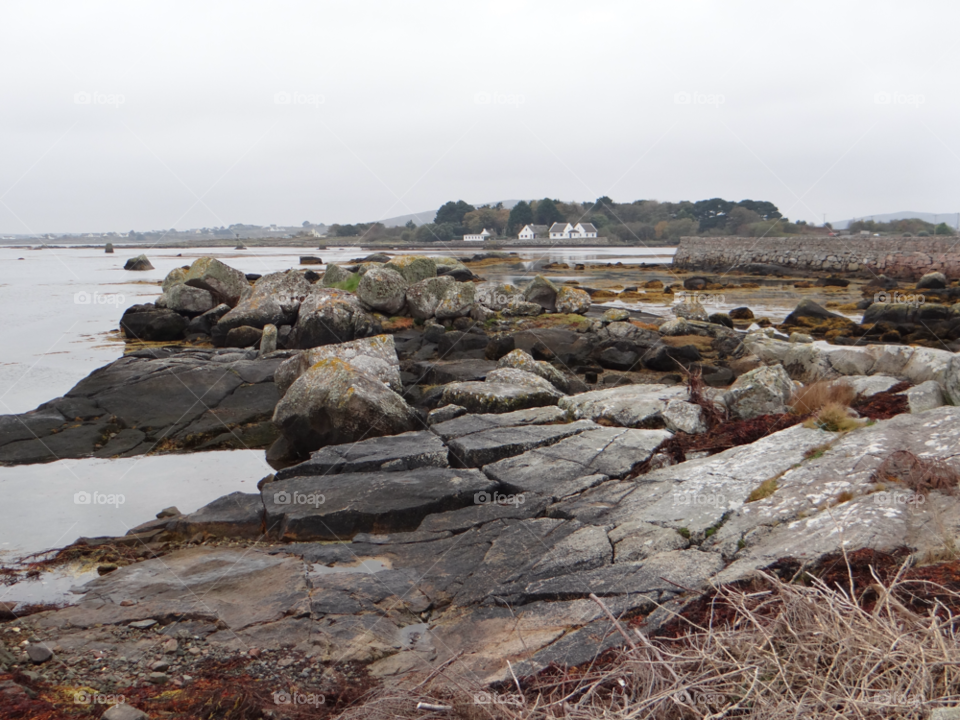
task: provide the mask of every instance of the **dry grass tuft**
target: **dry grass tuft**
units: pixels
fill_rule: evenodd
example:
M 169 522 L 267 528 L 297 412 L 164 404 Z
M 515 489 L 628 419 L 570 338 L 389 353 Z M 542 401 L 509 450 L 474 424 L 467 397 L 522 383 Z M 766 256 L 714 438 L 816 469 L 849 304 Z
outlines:
M 788 403 L 794 413 L 800 415 L 812 414 L 829 404 L 837 404 L 848 408 L 853 402 L 856 396 L 852 387 L 848 383 L 819 380 L 794 391 Z
M 872 483 L 888 481 L 902 483 L 918 494 L 924 495 L 931 490 L 936 490 L 953 495 L 960 484 L 960 472 L 939 458 L 924 459 L 907 450 L 898 450 L 887 456 L 874 472 L 871 478 Z
M 771 478 L 762 483 L 747 496 L 746 503 L 749 503 L 761 500 L 771 496 L 779 488 L 775 478 Z
M 580 669 L 556 669 L 533 678 L 513 681 L 497 693 L 470 687 L 463 680 L 446 680 L 445 670 L 406 693 L 395 689 L 339 715 L 344 720 L 385 720 L 389 718 L 453 718 L 459 720 L 628 720 L 670 720 L 736 718 L 754 720 L 782 718 L 879 720 L 885 718 L 916 720 L 927 717 L 932 708 L 955 705 L 960 674 L 960 641 L 957 619 L 941 602 L 927 616 L 916 613 L 897 598 L 906 594 L 902 567 L 890 583 L 882 583 L 871 568 L 875 582 L 856 594 L 813 578 L 810 586 L 789 584 L 772 575 L 763 575 L 759 591 L 728 586 L 719 588 L 707 605 L 702 625 L 689 625 L 687 633 L 675 639 L 651 639 L 611 618 L 611 633 L 621 633 L 628 647 Z M 922 581 L 928 592 L 953 605 L 960 595 L 934 582 Z
M 804 423 L 805 427 L 820 429 L 831 432 L 847 432 L 861 427 L 863 422 L 849 415 L 849 407 L 836 403 L 828 403 L 819 409 L 814 417 Z

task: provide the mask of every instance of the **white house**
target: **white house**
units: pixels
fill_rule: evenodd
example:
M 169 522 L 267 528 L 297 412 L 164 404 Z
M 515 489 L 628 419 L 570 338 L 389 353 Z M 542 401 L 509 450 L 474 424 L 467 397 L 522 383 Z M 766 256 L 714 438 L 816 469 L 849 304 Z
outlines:
M 531 240 L 545 237 L 548 233 L 548 227 L 545 225 L 525 225 L 518 235 L 518 239 L 523 240 Z
M 484 228 L 480 234 L 471 234 L 463 236 L 463 241 L 468 242 L 482 242 L 494 236 L 487 230 Z
M 596 227 L 590 223 L 579 223 L 575 226 L 569 223 L 558 223 L 553 224 L 550 228 L 549 233 L 550 239 L 559 239 L 596 238 L 598 235 Z

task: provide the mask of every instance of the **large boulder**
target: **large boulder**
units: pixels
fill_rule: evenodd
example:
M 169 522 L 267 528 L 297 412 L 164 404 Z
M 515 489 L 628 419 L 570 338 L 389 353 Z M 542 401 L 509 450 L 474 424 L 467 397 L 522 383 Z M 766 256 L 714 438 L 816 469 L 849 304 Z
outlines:
M 201 288 L 186 285 L 182 283 L 172 285 L 164 294 L 163 299 L 165 307 L 176 312 L 191 315 L 202 314 L 214 308 L 217 304 L 210 292 Z
M 788 350 L 783 359 L 783 367 L 791 378 L 805 384 L 824 379 L 829 379 L 836 376 L 836 372 L 831 365 L 828 354 L 822 351 L 814 345 L 805 343 L 791 343 L 792 347 Z
M 437 266 L 433 258 L 419 255 L 405 255 L 391 259 L 384 267 L 395 271 L 401 274 L 408 284 L 413 284 L 429 278 L 437 277 Z
M 169 272 L 163 281 L 162 286 L 163 293 L 165 293 L 173 286 L 184 282 L 186 278 L 186 274 L 189 269 L 189 265 L 181 267 L 175 268 Z
M 705 432 L 707 428 L 700 406 L 685 401 L 689 392 L 685 386 L 647 385 L 640 384 L 594 391 L 559 399 L 558 406 L 567 412 L 569 418 L 577 420 L 590 420 L 610 425 L 638 428 L 665 427 L 673 432 L 682 431 L 690 434 Z
M 562 372 L 547 362 L 534 360 L 533 356 L 521 349 L 514 349 L 499 359 L 497 368 L 511 368 L 534 374 L 548 381 L 555 387 L 563 392 L 570 392 L 571 382 Z
M 695 298 L 687 298 L 672 307 L 671 310 L 676 317 L 691 320 L 704 322 L 708 321 L 709 316 L 702 304 Z
M 433 277 L 421 280 L 410 285 L 406 290 L 406 302 L 409 313 L 412 317 L 419 319 L 427 319 L 435 316 L 438 305 L 448 294 L 454 291 L 456 282 L 452 277 L 444 276 L 440 277 Z
M 538 274 L 528 285 L 523 292 L 525 302 L 537 303 L 542 309 L 548 312 L 555 312 L 558 289 L 552 282 Z
M 475 275 L 459 260 L 452 257 L 439 256 L 433 258 L 436 265 L 436 272 L 438 276 L 449 276 L 460 282 L 466 282 L 474 279 Z
M 311 367 L 323 360 L 332 358 L 341 360 L 379 380 L 398 393 L 402 391 L 399 362 L 392 335 L 378 335 L 373 337 L 308 349 L 295 355 L 282 363 L 277 369 L 274 376 L 280 394 L 284 395 L 292 384 Z
M 378 334 L 381 330 L 379 323 L 367 312 L 361 306 L 357 298 L 352 293 L 332 288 L 319 288 L 315 286 L 301 303 L 296 323 L 287 347 L 294 348 L 308 348 L 337 343 Z
M 158 309 L 153 304 L 133 305 L 125 311 L 120 322 L 120 327 L 127 339 L 158 342 L 179 340 L 183 338 L 188 322 L 185 317 L 169 309 Z
M 301 303 L 311 291 L 313 287 L 302 271 L 294 269 L 286 272 L 278 272 L 262 276 L 231 311 L 222 317 L 219 323 L 220 330 L 228 331 L 236 327 L 245 326 L 261 328 L 268 324 L 279 326 L 293 323 Z
M 249 284 L 244 273 L 231 267 L 212 257 L 203 257 L 196 260 L 185 274 L 184 279 L 185 284 L 204 289 L 210 292 L 218 302 L 223 302 L 233 306 L 237 304 L 243 292 L 249 288 Z
M 324 446 L 357 441 L 364 438 L 394 435 L 416 429 L 418 425 L 417 414 L 400 396 L 377 379 L 338 358 L 326 358 L 313 365 L 294 382 L 277 405 L 273 419 L 283 435 L 292 455 L 302 457 Z
M 558 290 L 555 303 L 557 312 L 562 313 L 583 314 L 587 312 L 591 306 L 591 299 L 588 293 L 580 289 L 567 286 L 563 286 Z
M 485 284 L 481 285 L 476 288 L 476 300 L 491 309 L 497 311 L 504 310 L 512 304 L 523 301 L 523 293 L 520 289 L 513 285 L 505 283 L 499 283 L 495 284 Z
M 435 314 L 438 319 L 451 319 L 468 316 L 475 301 L 475 287 L 473 283 L 467 282 L 455 282 L 453 286 L 449 287 L 436 308 Z
M 814 301 L 808 298 L 804 298 L 786 318 L 783 323 L 785 325 L 792 325 L 803 324 L 800 319 L 812 320 L 817 323 L 833 319 L 846 319 L 844 316 L 830 312 Z
M 563 394 L 542 378 L 536 375 L 505 367 L 488 373 L 484 382 L 458 382 L 449 384 L 445 387 L 442 397 L 442 404 L 454 404 L 465 408 L 471 413 L 506 413 L 530 408 L 556 404 Z
M 341 266 L 333 264 L 328 264 L 325 270 L 321 283 L 322 287 L 333 287 L 350 281 L 356 274 L 349 271 Z
M 739 419 L 748 419 L 767 414 L 778 414 L 786 412 L 786 406 L 794 389 L 794 385 L 785 369 L 779 364 L 757 368 L 741 375 L 724 395 L 724 402 L 732 414 Z
M 403 307 L 405 302 L 405 295 L 408 283 L 400 273 L 384 266 L 380 266 L 369 269 L 362 277 L 357 290 L 357 295 L 363 305 L 376 311 L 395 316 Z
M 944 289 L 948 286 L 948 281 L 945 275 L 940 272 L 931 272 L 923 275 L 916 283 L 916 289 Z
M 128 259 L 124 266 L 124 270 L 133 271 L 147 271 L 155 269 L 145 254 L 141 254 L 141 255 Z

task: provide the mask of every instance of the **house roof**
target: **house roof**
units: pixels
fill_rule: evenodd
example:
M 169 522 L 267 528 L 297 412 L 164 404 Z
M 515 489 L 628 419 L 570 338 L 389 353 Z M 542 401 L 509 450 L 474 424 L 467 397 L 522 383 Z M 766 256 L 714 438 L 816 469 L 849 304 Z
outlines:
M 537 232 L 543 232 L 547 231 L 548 227 L 546 225 L 542 225 L 528 224 L 523 229 L 529 229 L 536 233 Z
M 597 228 L 591 223 L 581 223 L 580 226 L 584 232 L 596 232 Z
M 550 228 L 550 232 L 560 232 L 564 231 L 569 224 L 567 223 L 555 222 Z

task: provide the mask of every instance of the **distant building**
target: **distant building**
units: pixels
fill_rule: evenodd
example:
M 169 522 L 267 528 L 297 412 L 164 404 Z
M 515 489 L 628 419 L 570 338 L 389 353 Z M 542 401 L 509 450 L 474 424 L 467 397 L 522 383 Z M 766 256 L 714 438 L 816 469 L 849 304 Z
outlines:
M 494 236 L 487 230 L 484 228 L 480 234 L 471 234 L 463 236 L 463 241 L 468 242 L 482 242 Z
M 548 227 L 545 225 L 525 225 L 518 235 L 518 239 L 523 240 L 531 240 L 548 236 Z
M 563 239 L 594 238 L 598 237 L 597 229 L 592 223 L 579 223 L 575 226 L 569 223 L 558 223 L 553 224 L 550 228 L 549 233 L 550 239 Z

